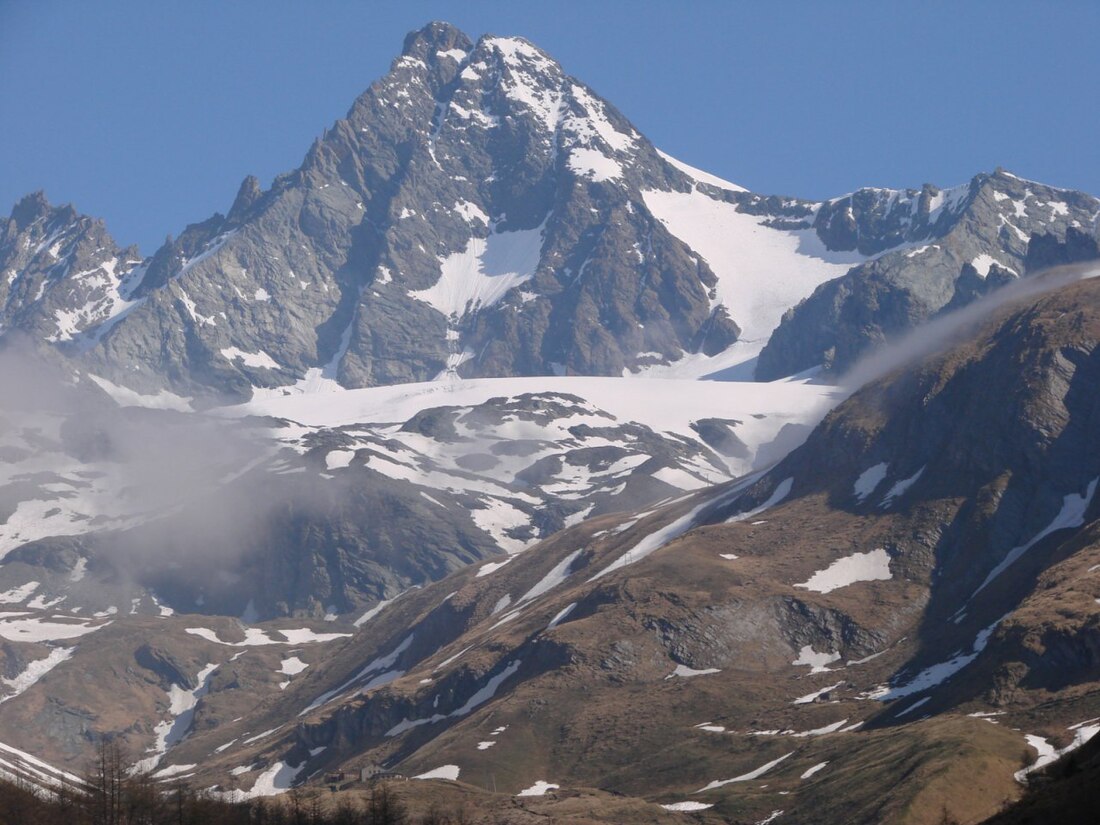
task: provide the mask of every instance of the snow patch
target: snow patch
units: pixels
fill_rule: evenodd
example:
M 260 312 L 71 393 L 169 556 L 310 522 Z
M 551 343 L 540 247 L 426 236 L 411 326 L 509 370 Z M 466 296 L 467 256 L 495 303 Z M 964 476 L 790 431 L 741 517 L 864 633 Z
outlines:
M 38 581 L 31 581 L 19 586 L 11 589 L 0 594 L 0 603 L 9 604 L 23 603 L 36 591 L 40 584 Z
M 315 642 L 326 642 L 351 636 L 351 633 L 317 633 L 308 628 L 294 629 L 284 629 L 273 631 L 283 635 L 285 640 L 270 638 L 264 630 L 257 628 L 244 628 L 245 639 L 239 642 L 233 642 L 222 640 L 215 631 L 205 628 L 185 628 L 186 633 L 197 636 L 211 642 L 222 645 L 236 647 L 242 647 L 284 644 L 290 644 L 294 645 Z
M 569 604 L 553 617 L 546 627 L 547 631 L 561 624 L 576 607 L 578 603 L 574 602 Z
M 199 701 L 209 690 L 211 676 L 219 665 L 211 662 L 201 669 L 195 677 L 196 688 L 188 689 L 174 683 L 167 690 L 170 718 L 157 723 L 154 728 L 155 739 L 153 745 L 146 751 L 152 755 L 138 761 L 133 767 L 134 772 L 150 771 L 154 769 L 169 749 L 183 740 L 191 732 L 195 709 Z
M 302 672 L 309 667 L 308 663 L 304 662 L 297 657 L 289 657 L 282 660 L 280 666 L 279 673 L 292 676 Z
M 853 494 L 859 502 L 863 502 L 878 486 L 886 477 L 888 470 L 888 463 L 882 462 L 862 472 L 853 484 Z
M 489 215 L 484 212 L 478 205 L 468 201 L 460 201 L 454 205 L 454 212 L 465 220 L 469 222 L 479 221 L 488 226 L 490 223 Z
M 1056 749 L 1042 737 L 1031 735 L 1026 736 L 1028 744 L 1035 748 L 1039 755 L 1035 763 L 1015 773 L 1014 777 L 1018 782 L 1026 783 L 1029 775 L 1084 745 L 1100 732 L 1100 725 L 1087 725 L 1082 723 L 1068 728 L 1075 731 L 1074 739 L 1062 749 Z
M 559 789 L 560 785 L 549 783 L 543 780 L 537 780 L 533 785 L 519 792 L 515 795 L 522 797 L 543 796 L 549 791 Z
M 414 779 L 428 780 L 429 779 L 439 779 L 451 781 L 457 781 L 460 774 L 460 767 L 456 765 L 445 765 L 412 777 Z
M 890 559 L 884 548 L 878 548 L 866 553 L 856 553 L 837 560 L 824 570 L 816 572 L 808 581 L 793 586 L 825 594 L 860 581 L 888 580 L 892 578 L 889 565 Z
M 245 367 L 277 370 L 281 368 L 280 366 L 272 357 L 262 350 L 255 353 L 250 353 L 242 350 L 236 347 L 228 347 L 220 350 L 221 355 L 230 361 L 239 360 Z
M 79 637 L 96 631 L 110 623 L 94 625 L 68 621 L 51 621 L 47 619 L 32 617 L 30 618 L 5 618 L 0 623 L 0 637 L 17 642 L 48 642 Z M 7 613 L 2 616 L 18 616 L 23 614 Z
M 621 178 L 623 170 L 621 165 L 598 149 L 584 148 L 575 148 L 570 151 L 567 163 L 568 167 L 580 177 L 586 177 L 595 182 L 603 182 Z
M 1000 262 L 987 253 L 982 253 L 971 261 L 971 265 L 975 270 L 979 277 L 984 279 L 988 276 L 991 266 L 996 265 L 1001 266 Z
M 1052 533 L 1062 529 L 1075 528 L 1084 524 L 1085 516 L 1094 496 L 1099 478 L 1090 482 L 1084 495 L 1072 494 L 1064 496 L 1062 508 L 1049 525 L 1023 545 L 1013 548 L 999 564 L 988 574 L 986 578 L 970 597 L 972 599 L 1005 570 L 1033 546 Z
M 354 685 L 376 671 L 384 671 L 362 686 L 361 692 L 387 684 L 404 675 L 404 671 L 396 670 L 390 670 L 402 653 L 411 645 L 415 635 L 411 632 L 395 649 L 388 654 L 377 657 L 338 687 L 324 693 L 316 698 L 297 715 L 302 716 L 327 703 L 345 692 Z
M 801 738 L 824 735 L 835 732 L 843 728 L 848 721 L 848 717 L 839 721 L 819 728 L 806 731 L 796 732 L 791 732 L 784 734 L 797 738 Z
M 102 389 L 121 407 L 139 407 L 143 408 L 173 410 L 185 412 L 192 412 L 191 397 L 182 397 L 165 390 L 161 390 L 155 395 L 143 395 L 127 388 L 115 384 L 103 378 L 89 373 L 87 377 Z
M 471 238 L 463 251 L 454 253 L 440 260 L 441 273 L 438 281 L 432 287 L 408 293 L 411 297 L 429 304 L 446 316 L 458 318 L 495 304 L 512 289 L 521 285 L 533 277 L 541 257 L 543 238 L 543 225 L 533 229 L 508 232 L 491 232 L 487 238 Z
M 691 812 L 704 810 L 713 807 L 713 804 L 697 802 L 698 801 L 683 801 L 678 803 L 662 804 L 661 807 L 667 810 L 677 812 Z
M 887 492 L 879 506 L 883 509 L 889 508 L 894 503 L 895 499 L 899 498 L 905 494 L 909 488 L 919 480 L 926 468 L 922 466 L 919 470 L 911 476 L 895 483 Z
M 934 245 L 927 245 L 911 250 L 905 254 L 906 258 L 912 258 L 934 249 L 939 249 L 939 245 L 932 244 Z
M 433 724 L 448 718 L 460 717 L 468 714 L 478 707 L 494 697 L 501 684 L 518 670 L 522 661 L 517 659 L 513 661 L 499 673 L 492 677 L 459 708 L 447 714 L 435 714 L 430 717 L 413 720 L 405 719 L 385 733 L 388 738 L 425 724 Z
M 879 687 L 868 694 L 869 698 L 887 701 L 901 698 L 933 688 L 944 682 L 976 659 L 986 646 L 991 635 L 1001 620 L 999 619 L 977 634 L 970 653 L 957 655 L 948 661 L 936 664 L 924 669 L 907 683 L 893 687 Z
M 231 802 L 242 802 L 253 798 L 277 795 L 291 789 L 299 773 L 307 766 L 305 759 L 300 765 L 293 767 L 281 760 L 274 763 L 258 777 L 249 791 L 236 790 L 219 794 L 224 799 Z
M 180 764 L 166 767 L 157 771 L 153 775 L 154 779 L 162 780 L 183 774 L 196 768 L 198 764 Z
M 821 696 L 834 690 L 844 684 L 842 681 L 833 685 L 823 688 L 794 700 L 793 704 L 798 705 L 811 703 Z
M 249 737 L 243 740 L 242 744 L 247 745 L 261 740 L 277 732 L 281 726 L 278 726 L 264 731 L 258 734 Z
M 509 556 L 509 557 L 499 562 L 490 562 L 479 568 L 476 578 L 480 578 L 492 573 L 506 565 L 513 560 L 516 556 Z
M 549 571 L 544 577 L 515 602 L 519 605 L 536 598 L 565 582 L 569 576 L 573 564 L 577 557 L 583 552 L 583 548 L 570 554 Z
M 356 455 L 355 450 L 332 450 L 327 453 L 325 458 L 326 464 L 326 469 L 330 470 L 347 468 Z
M 694 527 L 698 516 L 707 508 L 724 504 L 740 493 L 744 486 L 757 479 L 753 476 L 749 476 L 730 489 L 715 497 L 707 499 L 687 513 L 672 521 L 664 527 L 649 534 L 605 568 L 594 575 L 587 581 L 592 582 L 609 573 L 640 561 L 687 532 Z
M 733 783 L 753 780 L 758 778 L 794 754 L 794 751 L 761 766 L 753 771 L 731 779 L 713 781 L 704 787 L 694 793 L 700 793 L 727 785 Z
M 689 678 L 697 676 L 713 674 L 721 672 L 721 670 L 716 668 L 696 669 L 691 668 L 685 665 L 678 664 L 672 673 L 665 677 L 666 680 L 676 677 Z
M 667 162 L 697 182 L 712 185 L 726 190 L 742 192 L 747 191 L 745 188 L 687 164 L 657 149 L 658 154 Z
M 712 198 L 698 191 L 687 193 L 648 190 L 641 192 L 647 208 L 677 237 L 702 257 L 718 279 L 716 305 L 723 305 L 742 328 L 742 339 L 763 343 L 778 324 L 784 312 L 809 296 L 819 284 L 845 274 L 849 267 L 867 259 L 857 253 L 838 253 L 827 251 L 812 228 L 797 230 L 777 229 L 765 225 L 766 217 L 741 212 L 736 205 Z
M 1 703 L 17 696 L 36 683 L 51 670 L 63 662 L 69 660 L 75 650 L 75 648 L 55 648 L 44 658 L 30 662 L 25 669 L 13 678 L 2 678 L 0 681 L 13 692 L 0 699 Z
M 757 507 L 743 513 L 740 513 L 727 519 L 727 523 L 734 523 L 747 520 L 773 507 L 783 501 L 790 493 L 793 486 L 794 479 L 792 477 L 783 480 L 776 487 L 767 500 Z
M 811 666 L 810 674 L 828 672 L 828 665 L 841 659 L 839 652 L 816 652 L 812 645 L 806 645 L 801 648 L 797 659 L 791 663 L 795 666 Z
M 897 718 L 906 715 L 927 703 L 931 700 L 930 696 L 918 700 L 897 713 L 894 718 Z
M 804 780 L 809 778 L 826 767 L 830 763 L 826 761 L 817 764 L 806 770 L 799 778 Z
M 397 599 L 383 600 L 379 601 L 375 606 L 369 609 L 357 619 L 353 622 L 353 626 L 357 628 L 360 627 L 382 611 L 387 606 Z

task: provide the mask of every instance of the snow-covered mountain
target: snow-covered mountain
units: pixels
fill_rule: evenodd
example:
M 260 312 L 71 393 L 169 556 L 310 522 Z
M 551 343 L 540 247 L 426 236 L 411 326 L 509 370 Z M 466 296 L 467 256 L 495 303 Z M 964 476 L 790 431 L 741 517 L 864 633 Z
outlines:
M 142 261 L 136 248 L 119 249 L 101 221 L 78 214 L 71 206 L 51 207 L 41 192 L 24 197 L 14 208 L 0 235 L 0 335 L 17 331 L 38 340 L 56 344 L 71 342 L 84 331 L 104 331 L 128 308 L 131 295 L 139 279 Z
M 440 378 L 567 374 L 617 376 L 622 374 L 751 376 L 755 358 L 787 312 L 812 294 L 814 298 L 783 324 L 760 362 L 760 377 L 779 377 L 820 365 L 847 367 L 866 347 L 1024 272 L 1029 238 L 1046 232 L 1061 242 L 1072 228 L 1091 238 L 1100 204 L 1089 196 L 1028 183 L 999 172 L 954 189 L 864 190 L 825 203 L 753 194 L 659 153 L 618 111 L 535 46 L 519 38 L 484 36 L 475 43 L 447 24 L 432 24 L 408 36 L 402 55 L 309 150 L 301 167 L 277 178 L 267 191 L 248 177 L 228 212 L 190 226 L 147 259 L 115 248 L 100 224 L 32 196 L 16 206 L 0 244 L 2 331 L 18 330 L 66 351 L 82 369 L 144 395 L 168 392 L 207 406 L 215 399 L 247 400 L 255 393 L 372 386 Z
M 1096 733 L 1096 628 L 1096 284 L 1048 267 L 1098 259 L 1098 199 L 994 172 L 952 189 L 862 190 L 825 202 L 755 194 L 661 153 L 613 107 L 530 42 L 514 37 L 469 37 L 436 22 L 408 36 L 401 56 L 310 149 L 301 166 L 264 187 L 247 177 L 229 211 L 187 227 L 147 259 L 114 243 L 101 223 L 32 194 L 21 201 L 0 233 L 0 679 L 0 771 L 43 784 L 67 780 L 104 738 L 124 743 L 139 765 L 243 800 L 368 762 L 414 776 L 463 780 L 479 806 L 515 793 L 562 791 L 544 815 L 619 822 L 695 812 L 703 821 L 939 821 L 943 799 L 975 821 L 1016 789 L 1021 749 L 1048 756 Z M 979 775 L 974 793 L 940 777 Z

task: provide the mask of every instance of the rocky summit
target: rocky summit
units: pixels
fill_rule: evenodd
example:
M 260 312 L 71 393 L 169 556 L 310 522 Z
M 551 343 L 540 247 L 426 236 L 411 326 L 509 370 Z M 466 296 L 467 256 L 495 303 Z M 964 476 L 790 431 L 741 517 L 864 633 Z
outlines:
M 1095 254 L 1095 197 L 1022 181 L 1001 170 L 952 189 L 862 190 L 824 203 L 754 194 L 662 155 L 616 109 L 524 39 L 484 36 L 476 43 L 446 24 L 432 24 L 408 37 L 401 56 L 308 151 L 302 165 L 265 189 L 247 177 L 228 212 L 189 226 L 148 258 L 117 249 L 100 223 L 33 195 L 16 205 L 0 243 L 4 297 L 0 327 L 55 346 L 95 375 L 142 394 L 172 393 L 199 402 L 246 400 L 256 391 L 296 392 L 320 386 L 363 387 L 429 380 L 449 374 L 467 377 L 566 374 L 614 376 L 665 367 L 702 374 L 748 362 L 762 350 L 756 373 L 764 381 L 821 366 L 844 370 L 870 347 L 1028 272 L 1030 239 L 1079 237 L 1079 254 Z
M 388 787 L 417 812 L 453 807 L 475 822 L 979 823 L 1027 792 L 999 821 L 1083 806 L 1100 726 L 1100 236 L 1097 197 L 1024 180 L 1000 168 L 954 188 L 864 189 L 823 202 L 753 193 L 661 153 L 613 106 L 524 38 L 467 35 L 435 22 L 407 36 L 400 56 L 309 149 L 300 167 L 264 186 L 249 176 L 227 212 L 187 226 L 148 257 L 114 242 L 101 222 L 33 193 L 16 204 L 0 233 L 0 778 L 79 794 L 108 744 L 136 783 L 201 790 L 210 806 L 323 792 L 337 806 Z

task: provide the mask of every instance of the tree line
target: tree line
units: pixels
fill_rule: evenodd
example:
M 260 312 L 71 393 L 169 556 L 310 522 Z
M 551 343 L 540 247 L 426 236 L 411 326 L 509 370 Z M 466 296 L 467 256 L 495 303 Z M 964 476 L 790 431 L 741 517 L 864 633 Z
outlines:
M 102 742 L 91 765 L 82 776 L 83 786 L 61 786 L 50 789 L 16 778 L 0 779 L 0 825 L 469 825 L 472 821 L 463 813 L 434 808 L 416 818 L 410 816 L 404 803 L 385 782 L 377 784 L 362 795 L 344 794 L 334 795 L 318 790 L 293 789 L 280 797 L 231 802 L 208 792 L 197 790 L 180 781 L 169 783 L 155 781 L 149 772 L 131 773 L 121 750 L 115 743 Z

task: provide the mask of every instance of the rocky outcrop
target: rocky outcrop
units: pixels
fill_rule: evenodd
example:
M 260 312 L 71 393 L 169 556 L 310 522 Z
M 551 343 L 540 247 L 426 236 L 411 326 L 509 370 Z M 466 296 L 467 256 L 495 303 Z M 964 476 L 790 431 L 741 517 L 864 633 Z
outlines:
M 874 252 L 884 243 L 905 245 L 855 267 L 845 276 L 821 285 L 808 299 L 790 310 L 762 350 L 756 372 L 757 380 L 771 380 L 822 365 L 835 374 L 843 374 L 863 356 L 945 310 L 958 308 L 1003 284 L 1052 264 L 1083 260 L 1096 246 L 1082 227 L 1091 227 L 1100 202 L 1090 195 L 1029 182 L 1000 170 L 992 174 L 976 176 L 969 185 L 942 191 L 927 187 L 919 194 L 862 192 L 822 206 L 815 223 L 828 242 Z M 1039 251 L 1052 243 L 1066 245 L 1058 256 Z M 865 239 L 864 232 L 878 232 Z
M 140 256 L 135 246 L 120 250 L 101 221 L 78 214 L 71 206 L 51 206 L 42 191 L 23 197 L 0 228 L 0 336 L 14 331 L 36 340 L 72 346 L 89 344 L 84 334 L 109 324 L 123 312 L 140 284 L 143 273 Z

